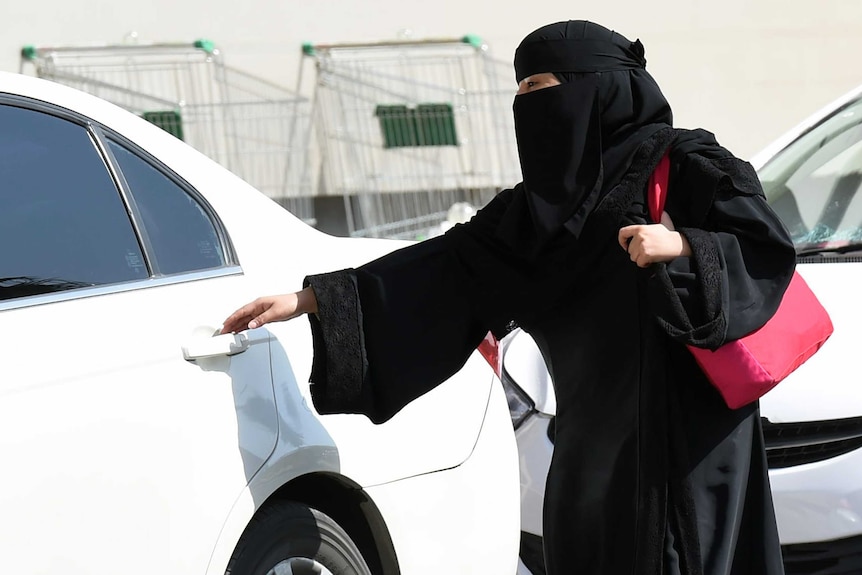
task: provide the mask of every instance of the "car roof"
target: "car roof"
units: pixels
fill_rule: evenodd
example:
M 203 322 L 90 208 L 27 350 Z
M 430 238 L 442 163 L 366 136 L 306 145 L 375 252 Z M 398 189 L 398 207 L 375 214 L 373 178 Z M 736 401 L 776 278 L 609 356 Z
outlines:
M 102 99 L 73 88 L 55 82 L 18 73 L 0 71 L 0 93 L 18 95 L 52 104 L 75 111 L 107 125 L 116 122 L 122 123 L 130 118 L 137 119 L 135 115 L 113 104 Z

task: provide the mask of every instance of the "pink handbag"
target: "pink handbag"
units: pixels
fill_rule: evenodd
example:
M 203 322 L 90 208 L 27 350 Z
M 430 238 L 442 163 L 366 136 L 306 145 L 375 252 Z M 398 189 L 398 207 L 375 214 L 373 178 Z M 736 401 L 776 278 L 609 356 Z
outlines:
M 726 343 L 714 351 L 692 346 L 687 346 L 706 376 L 718 390 L 730 408 L 735 409 L 757 400 L 780 382 L 814 354 L 833 333 L 833 326 L 828 314 L 800 275 L 796 271 L 774 316 L 760 329 L 740 339 Z M 669 157 L 666 153 L 650 178 L 647 199 L 650 216 L 654 222 L 659 222 L 666 198 L 670 164 Z

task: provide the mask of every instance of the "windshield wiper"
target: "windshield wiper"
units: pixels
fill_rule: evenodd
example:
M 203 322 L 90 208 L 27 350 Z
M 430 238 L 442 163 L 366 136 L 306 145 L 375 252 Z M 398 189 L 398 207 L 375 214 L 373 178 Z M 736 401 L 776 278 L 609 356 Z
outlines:
M 855 252 L 862 252 L 862 242 L 839 243 L 827 243 L 816 245 L 808 245 L 797 249 L 797 257 L 812 256 L 830 254 L 845 254 Z

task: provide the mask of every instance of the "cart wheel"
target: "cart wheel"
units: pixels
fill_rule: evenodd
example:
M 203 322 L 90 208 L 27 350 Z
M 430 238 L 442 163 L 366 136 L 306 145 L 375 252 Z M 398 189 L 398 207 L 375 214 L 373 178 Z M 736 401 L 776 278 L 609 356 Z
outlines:
M 243 533 L 226 571 L 226 575 L 372 575 L 360 552 L 347 533 L 331 518 L 319 511 L 300 503 L 288 502 L 274 505 L 260 510 Z

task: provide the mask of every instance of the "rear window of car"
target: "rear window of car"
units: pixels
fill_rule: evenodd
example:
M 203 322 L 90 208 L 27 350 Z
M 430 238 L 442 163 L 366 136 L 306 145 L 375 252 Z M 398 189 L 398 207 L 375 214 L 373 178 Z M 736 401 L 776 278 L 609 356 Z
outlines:
M 109 146 L 121 169 L 137 208 L 152 248 L 152 257 L 158 274 L 167 275 L 211 269 L 224 266 L 226 262 L 225 251 L 214 223 L 201 203 L 181 186 L 156 167 L 126 147 L 114 141 L 110 141 Z

